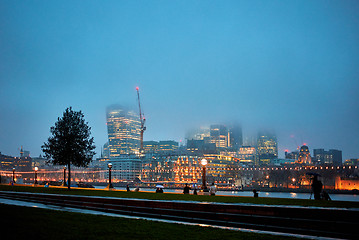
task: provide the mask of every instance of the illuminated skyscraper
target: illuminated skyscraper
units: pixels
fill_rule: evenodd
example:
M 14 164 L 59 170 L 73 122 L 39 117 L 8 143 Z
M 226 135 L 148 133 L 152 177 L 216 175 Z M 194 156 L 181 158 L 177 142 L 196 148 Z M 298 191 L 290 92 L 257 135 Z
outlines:
M 228 132 L 229 138 L 228 137 L 229 142 L 228 143 L 229 147 L 230 147 L 235 150 L 238 150 L 243 144 L 242 128 L 241 125 L 237 124 L 234 124 L 228 128 Z
M 210 135 L 211 143 L 215 143 L 216 147 L 223 148 L 229 147 L 228 146 L 228 131 L 226 127 L 226 126 L 217 124 L 219 125 L 211 125 L 210 128 Z
M 112 105 L 107 110 L 107 123 L 109 146 L 109 150 L 110 158 L 118 157 L 125 154 L 138 154 L 140 147 L 140 123 L 138 114 L 131 110 L 122 107 L 117 105 Z
M 260 132 L 258 135 L 257 143 L 258 153 L 259 164 L 261 165 L 270 163 L 270 160 L 278 158 L 277 138 L 274 134 L 266 132 Z

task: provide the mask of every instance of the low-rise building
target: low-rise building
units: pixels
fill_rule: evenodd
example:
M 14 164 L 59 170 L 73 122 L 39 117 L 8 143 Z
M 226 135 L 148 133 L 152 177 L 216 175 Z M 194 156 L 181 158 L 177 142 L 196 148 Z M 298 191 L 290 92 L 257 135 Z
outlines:
M 335 189 L 342 190 L 359 190 L 359 178 L 349 178 L 337 177 L 335 180 Z
M 111 168 L 113 182 L 128 181 L 132 181 L 140 177 L 141 171 L 141 159 L 134 155 L 132 156 L 126 156 L 120 157 L 110 158 L 109 162 L 112 164 L 112 170 Z M 108 172 L 106 172 L 106 176 L 104 177 L 108 178 Z

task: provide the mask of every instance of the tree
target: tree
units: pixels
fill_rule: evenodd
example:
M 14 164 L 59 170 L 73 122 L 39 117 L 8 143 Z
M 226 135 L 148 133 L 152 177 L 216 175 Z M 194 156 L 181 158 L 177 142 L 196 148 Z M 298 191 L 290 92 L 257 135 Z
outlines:
M 96 153 L 93 150 L 95 149 L 93 137 L 90 137 L 91 133 L 91 129 L 88 124 L 84 119 L 84 115 L 81 111 L 77 112 L 72 110 L 72 106 L 64 111 L 62 118 L 58 118 L 57 122 L 50 129 L 51 135 L 41 148 L 49 162 L 55 165 L 64 165 L 68 167 L 68 188 L 70 191 L 71 179 L 71 164 L 77 167 L 87 167 Z

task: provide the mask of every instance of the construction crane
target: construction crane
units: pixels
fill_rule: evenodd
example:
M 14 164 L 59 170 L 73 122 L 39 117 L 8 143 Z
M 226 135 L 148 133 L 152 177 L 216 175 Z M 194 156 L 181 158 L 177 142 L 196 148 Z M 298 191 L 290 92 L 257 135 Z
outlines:
M 140 153 L 143 153 L 143 134 L 146 129 L 145 122 L 146 120 L 141 110 L 140 97 L 139 91 L 139 87 L 136 87 L 137 94 L 138 98 L 139 111 L 140 121 L 141 126 L 140 127 Z

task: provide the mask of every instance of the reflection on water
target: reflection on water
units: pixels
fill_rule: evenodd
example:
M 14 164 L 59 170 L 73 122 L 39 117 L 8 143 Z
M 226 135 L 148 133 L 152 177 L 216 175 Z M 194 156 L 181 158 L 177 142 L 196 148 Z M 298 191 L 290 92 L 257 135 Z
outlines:
M 297 198 L 297 193 L 290 193 L 292 199 L 293 198 Z
M 282 198 L 306 199 L 310 199 L 311 195 L 310 193 L 305 193 L 283 192 L 262 192 L 258 191 L 259 195 L 259 197 Z M 341 194 L 330 194 L 331 199 L 335 201 L 359 201 L 359 195 Z M 253 192 L 251 191 L 218 191 L 216 195 L 233 196 L 240 196 L 253 197 Z M 164 189 L 164 192 L 173 193 L 183 193 L 183 189 Z M 140 192 L 141 191 L 155 192 L 155 188 L 140 188 Z M 95 188 L 102 189 L 106 188 L 105 187 L 105 186 L 95 186 Z M 125 187 L 116 187 L 116 189 L 121 190 L 125 190 Z M 135 188 L 131 189 L 133 191 L 134 189 Z

